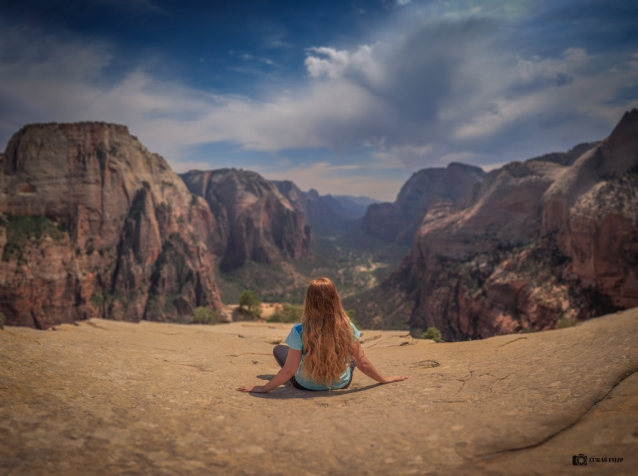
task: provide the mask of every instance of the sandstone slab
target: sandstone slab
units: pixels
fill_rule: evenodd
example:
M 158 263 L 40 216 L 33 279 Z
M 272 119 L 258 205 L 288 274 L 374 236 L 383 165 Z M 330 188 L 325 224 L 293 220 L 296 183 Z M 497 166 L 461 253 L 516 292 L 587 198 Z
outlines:
M 0 474 L 317 474 L 636 474 L 638 470 L 638 308 L 596 319 L 562 330 L 503 336 L 477 341 L 441 344 L 415 339 L 400 331 L 363 331 L 363 347 L 382 373 L 410 375 L 406 382 L 381 386 L 356 371 L 351 389 L 331 392 L 304 392 L 285 385 L 263 396 L 235 392 L 236 386 L 266 381 L 279 370 L 271 354 L 272 346 L 285 338 L 291 325 L 255 323 L 201 326 L 141 322 L 137 324 L 96 319 L 47 331 L 10 327 L 0 332 Z M 591 462 L 585 467 L 572 466 L 572 456 L 582 453 L 590 457 L 623 457 L 622 463 Z

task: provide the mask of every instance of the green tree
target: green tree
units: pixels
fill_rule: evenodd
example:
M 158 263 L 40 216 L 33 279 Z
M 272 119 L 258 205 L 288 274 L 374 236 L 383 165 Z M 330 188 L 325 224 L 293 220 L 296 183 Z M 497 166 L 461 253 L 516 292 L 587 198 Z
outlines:
M 261 314 L 261 303 L 256 297 L 252 291 L 246 290 L 240 295 L 239 302 L 239 306 L 238 311 L 245 315 L 257 317 Z
M 434 327 L 428 327 L 428 329 L 422 334 L 422 338 L 425 339 L 429 339 L 433 340 L 438 343 L 444 342 L 442 338 L 441 332 L 436 328 Z
M 355 326 L 358 330 L 361 330 L 361 327 L 355 319 L 354 317 L 355 313 L 355 310 L 353 309 L 349 309 L 351 310 L 347 310 L 346 313 L 348 316 L 350 320 Z
M 217 324 L 219 317 L 219 312 L 215 311 L 209 307 L 205 306 L 201 306 L 195 308 L 193 312 L 193 316 L 190 322 L 192 324 Z
M 295 323 L 300 321 L 303 313 L 303 308 L 304 307 L 288 303 L 284 303 L 266 320 L 270 322 Z

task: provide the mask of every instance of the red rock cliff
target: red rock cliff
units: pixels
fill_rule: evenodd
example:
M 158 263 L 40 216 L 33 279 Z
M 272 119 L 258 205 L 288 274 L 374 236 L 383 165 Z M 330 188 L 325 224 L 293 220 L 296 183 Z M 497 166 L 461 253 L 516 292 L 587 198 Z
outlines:
M 609 137 L 602 142 L 582 145 L 565 154 L 551 154 L 521 163 L 516 161 L 489 173 L 474 196 L 465 203 L 440 202 L 430 208 L 420 225 L 411 251 L 397 271 L 384 282 L 378 294 L 387 303 L 399 295 L 412 307 L 408 325 L 421 330 L 433 325 L 441 330 L 446 338 L 453 340 L 488 337 L 493 335 L 553 328 L 620 309 L 638 306 L 638 110 L 633 110 L 625 115 Z M 367 314 L 357 316 L 366 325 L 366 320 L 380 327 L 385 326 L 378 306 L 368 306 Z
M 463 198 L 476 186 L 482 181 L 485 175 L 484 171 L 478 167 L 457 163 L 450 163 L 447 168 L 432 168 L 424 169 L 414 173 L 401 189 L 394 203 L 380 203 L 370 205 L 363 219 L 362 226 L 365 231 L 371 235 L 386 241 L 396 241 L 410 245 L 422 219 L 432 203 L 440 199 L 444 199 L 456 202 Z
M 221 307 L 221 301 L 213 273 L 209 239 L 218 226 L 206 203 L 191 194 L 180 179 L 160 156 L 149 152 L 124 126 L 104 123 L 78 123 L 74 124 L 47 124 L 26 126 L 12 137 L 8 144 L 0 173 L 0 255 L 0 311 L 4 313 L 8 324 L 46 328 L 56 324 L 95 316 L 134 321 L 142 319 L 177 321 L 187 320 L 196 306 Z
M 190 191 L 206 200 L 220 225 L 221 232 L 215 237 L 216 248 L 221 256 L 220 267 L 223 271 L 230 271 L 243 265 L 248 260 L 263 263 L 270 263 L 287 259 L 296 259 L 310 254 L 311 233 L 302 212 L 294 208 L 280 192 L 275 185 L 254 172 L 234 169 L 221 169 L 212 171 L 191 171 L 181 176 Z

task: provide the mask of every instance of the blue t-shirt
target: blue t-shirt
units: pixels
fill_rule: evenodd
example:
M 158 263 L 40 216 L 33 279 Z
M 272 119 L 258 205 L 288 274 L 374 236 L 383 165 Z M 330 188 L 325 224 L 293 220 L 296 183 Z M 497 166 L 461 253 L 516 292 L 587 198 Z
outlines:
M 290 348 L 302 351 L 302 357 L 299 366 L 295 375 L 295 378 L 300 385 L 308 389 L 315 390 L 326 390 L 329 388 L 324 384 L 315 383 L 309 376 L 307 380 L 302 371 L 302 365 L 305 355 L 302 337 L 303 330 L 301 322 L 292 328 L 285 342 Z M 338 381 L 332 384 L 331 389 L 338 389 L 343 387 L 349 382 L 351 375 L 351 370 L 349 364 L 345 371 L 340 377 Z M 360 333 L 354 324 L 350 323 L 353 331 L 353 342 L 356 342 L 360 338 Z

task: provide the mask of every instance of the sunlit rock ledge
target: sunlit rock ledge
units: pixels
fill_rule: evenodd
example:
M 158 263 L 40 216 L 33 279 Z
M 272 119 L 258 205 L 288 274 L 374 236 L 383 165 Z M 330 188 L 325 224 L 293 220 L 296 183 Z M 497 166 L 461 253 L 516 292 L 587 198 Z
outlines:
M 252 323 L 204 326 L 141 322 L 137 324 L 94 319 L 44 332 L 10 326 L 0 333 L 0 473 L 7 474 L 548 474 L 575 474 L 572 457 L 582 454 L 590 458 L 623 458 L 622 462 L 590 462 L 586 469 L 597 474 L 638 474 L 638 452 L 638 308 L 591 320 L 567 329 L 496 337 L 480 341 L 436 344 L 432 341 L 416 340 L 399 331 L 363 331 L 365 352 L 384 374 L 409 374 L 408 381 L 380 386 L 356 370 L 350 390 L 306 393 L 285 385 L 264 396 L 235 392 L 239 385 L 262 383 L 279 370 L 271 354 L 272 346 L 285 338 L 291 325 Z

